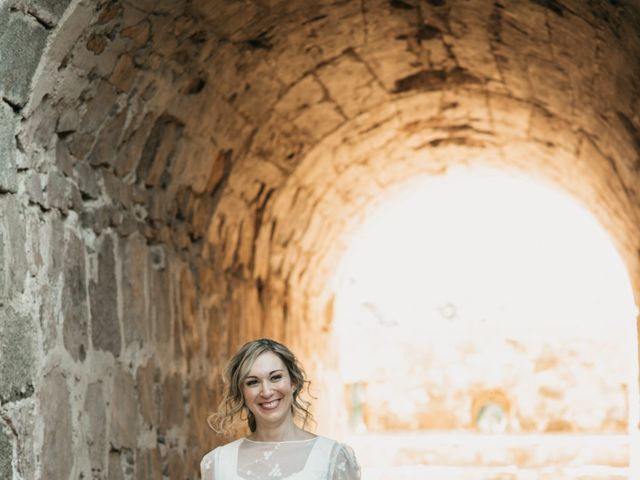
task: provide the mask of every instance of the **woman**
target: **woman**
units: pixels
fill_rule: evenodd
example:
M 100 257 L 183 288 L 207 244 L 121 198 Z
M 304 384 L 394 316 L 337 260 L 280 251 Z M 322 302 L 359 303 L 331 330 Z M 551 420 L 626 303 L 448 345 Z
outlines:
M 201 461 L 202 480 L 356 480 L 360 479 L 360 470 L 352 450 L 347 446 L 330 439 L 313 434 L 303 429 L 311 416 L 308 409 L 309 403 L 301 399 L 300 395 L 309 382 L 305 378 L 304 371 L 294 355 L 286 346 L 269 339 L 260 339 L 246 343 L 230 360 L 225 373 L 225 393 L 218 412 L 208 418 L 209 425 L 218 433 L 223 433 L 236 417 L 246 413 L 250 434 L 206 454 Z M 296 417 L 301 421 L 302 429 L 295 422 Z

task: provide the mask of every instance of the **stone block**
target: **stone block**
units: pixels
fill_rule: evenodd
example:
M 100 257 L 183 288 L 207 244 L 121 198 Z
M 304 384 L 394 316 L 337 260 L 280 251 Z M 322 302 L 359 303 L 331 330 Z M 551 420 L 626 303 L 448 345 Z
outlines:
M 306 154 L 308 147 L 312 140 L 308 133 L 304 132 L 294 124 L 287 121 L 278 115 L 274 114 L 269 120 L 256 134 L 249 155 L 272 162 L 278 167 L 285 172 L 291 172 L 299 163 Z
M 122 204 L 121 200 L 123 196 L 124 187 L 123 182 L 110 171 L 107 170 L 102 172 L 102 180 L 104 188 L 104 191 L 110 200 L 112 201 L 113 205 L 118 205 Z
M 121 452 L 114 450 L 109 451 L 108 470 L 108 480 L 125 480 L 123 472 L 122 465 Z
M 123 329 L 124 342 L 127 346 L 134 343 L 143 343 L 151 340 L 151 327 L 146 305 L 147 289 L 147 247 L 145 239 L 139 235 L 135 235 L 122 241 L 122 247 L 123 269 L 122 273 Z
M 72 106 L 66 106 L 58 118 L 55 130 L 59 135 L 63 135 L 71 133 L 77 130 L 79 126 L 80 122 L 80 118 L 78 108 L 74 105 Z
M 0 100 L 0 191 L 4 191 L 17 192 L 17 176 L 15 154 L 16 147 L 14 137 L 15 127 L 17 119 L 10 107 L 5 103 Z
M 20 129 L 19 137 L 18 138 L 22 145 L 28 145 L 31 147 L 47 149 L 55 137 L 56 125 L 59 114 L 58 109 L 50 97 L 47 96 L 40 102 L 34 110 L 28 113 L 29 120 L 24 123 L 24 127 Z
M 30 0 L 30 4 L 35 10 L 35 14 L 46 24 L 51 25 L 55 25 L 64 13 L 70 2 L 70 0 Z
M 13 478 L 13 442 L 10 434 L 9 429 L 0 424 L 0 478 L 7 479 Z
M 143 366 L 139 367 L 136 373 L 136 384 L 139 401 L 139 409 L 143 419 L 149 425 L 155 425 L 158 411 L 156 390 L 156 369 L 152 361 Z
M 84 159 L 88 154 L 90 152 L 95 141 L 95 135 L 91 133 L 74 132 L 68 139 L 67 144 L 70 154 L 74 156 L 77 159 Z
M 142 156 L 145 144 L 153 124 L 151 114 L 147 114 L 138 126 L 131 127 L 131 132 L 120 147 L 115 164 L 115 174 L 122 177 L 133 171 Z
M 69 232 L 65 245 L 64 260 L 64 281 L 62 295 L 63 337 L 66 349 L 76 361 L 84 361 L 89 342 L 88 337 L 88 315 L 85 258 L 85 249 L 83 243 L 74 232 Z
M 198 326 L 197 306 L 198 304 L 198 294 L 192 273 L 190 269 L 184 268 L 180 277 L 180 315 L 182 322 L 182 332 L 185 348 L 188 358 L 195 356 L 199 350 L 201 335 Z
M 82 194 L 92 199 L 97 199 L 100 195 L 100 189 L 98 183 L 98 172 L 86 162 L 78 162 L 74 168 L 74 175 L 77 181 L 77 184 Z
M 28 99 L 31 86 L 32 78 L 39 63 L 48 37 L 48 32 L 44 27 L 34 20 L 18 12 L 11 12 L 5 28 L 0 32 L 0 95 L 6 98 L 13 104 L 21 106 L 25 105 Z
M 73 460 L 76 456 L 73 445 L 70 399 L 70 395 L 65 376 L 60 368 L 56 367 L 45 375 L 38 395 L 41 407 L 41 421 L 44 426 L 44 433 L 41 462 L 42 466 L 42 478 L 61 479 L 70 478 L 73 465 Z
M 128 110 L 124 109 L 113 117 L 107 119 L 95 144 L 89 156 L 90 163 L 95 166 L 110 166 L 115 164 L 117 156 L 116 154 L 120 139 L 125 123 Z
M 90 306 L 92 326 L 92 341 L 94 349 L 108 351 L 118 358 L 121 348 L 121 335 L 118 314 L 118 304 L 117 300 L 118 286 L 116 278 L 115 263 L 113 240 L 108 236 L 104 236 L 99 246 L 97 263 L 98 269 L 97 281 L 90 282 Z
M 123 28 L 120 34 L 121 37 L 129 39 L 132 45 L 133 49 L 137 49 L 143 47 L 148 41 L 150 37 L 151 25 L 147 19 L 144 19 L 136 24 Z
M 203 378 L 192 382 L 192 387 L 190 391 L 190 434 L 194 436 L 198 445 L 208 445 L 212 443 L 214 433 L 210 428 L 206 420 L 215 406 L 212 390 Z
M 103 386 L 101 382 L 96 382 L 88 386 L 84 404 L 83 413 L 86 419 L 86 437 L 89 453 L 89 458 L 92 472 L 96 473 L 105 471 L 106 467 L 106 455 L 107 451 L 106 434 L 106 412 Z
M 0 257 L 6 256 L 0 268 L 0 303 L 23 291 L 25 281 L 28 271 L 28 265 L 26 253 L 26 228 L 21 205 L 14 195 L 0 196 Z
M 149 186 L 156 186 L 166 187 L 171 179 L 174 158 L 179 151 L 179 145 L 182 138 L 182 133 L 184 128 L 184 124 L 174 117 L 165 114 L 159 117 L 156 121 L 146 141 L 137 170 L 137 178 Z
M 70 193 L 71 191 L 68 181 L 64 176 L 64 175 L 56 170 L 51 170 L 47 175 L 45 183 L 45 200 L 47 208 L 55 208 L 60 210 L 66 213 L 71 205 Z
M 31 202 L 36 203 L 40 205 L 45 205 L 44 193 L 41 180 L 40 178 L 40 174 L 34 171 L 30 170 L 26 174 L 23 181 L 24 187 L 27 194 Z
M 150 271 L 150 278 L 152 297 L 154 300 L 150 306 L 151 319 L 153 319 L 155 328 L 155 340 L 161 343 L 167 342 L 171 338 L 172 324 L 172 304 L 170 295 L 172 291 L 171 286 L 171 278 L 168 269 L 158 269 L 152 268 Z
M 113 391 L 110 399 L 109 436 L 111 445 L 118 449 L 125 448 L 133 449 L 137 446 L 138 428 L 138 420 L 137 399 L 133 377 L 125 370 L 120 365 L 116 369 L 113 380 Z
M 128 92 L 131 87 L 136 75 L 136 69 L 131 57 L 127 54 L 123 54 L 119 59 L 115 66 L 109 81 L 122 92 Z
M 42 304 L 40 312 L 40 319 L 42 327 L 43 349 L 45 353 L 57 345 L 57 326 L 59 297 L 57 293 L 62 275 L 64 252 L 64 228 L 61 214 L 54 210 L 42 215 L 40 227 L 37 231 L 39 250 L 43 252 L 45 264 L 43 270 L 47 273 L 44 277 L 45 281 L 40 285 L 38 292 L 39 296 L 42 300 Z
M 174 449 L 169 452 L 166 459 L 165 464 L 165 468 L 168 472 L 169 478 L 185 478 L 185 462 L 183 457 Z
M 185 404 L 183 398 L 183 390 L 182 379 L 179 374 L 173 374 L 165 378 L 163 385 L 162 406 L 163 404 L 162 412 L 161 427 L 167 429 L 180 425 L 184 419 Z
M 141 449 L 136 452 L 135 473 L 134 479 L 139 480 L 163 480 L 163 470 L 160 455 L 157 449 L 149 450 L 145 449 Z M 182 478 L 184 477 L 179 477 L 169 476 L 169 478 Z
M 39 235 L 40 229 L 42 228 L 43 224 L 39 211 L 35 209 L 27 209 L 25 212 L 25 221 L 26 237 L 27 243 L 26 248 L 29 253 L 29 275 L 32 277 L 37 277 L 42 270 L 44 265 L 43 253 L 41 247 Z
M 87 103 L 87 112 L 82 121 L 81 127 L 84 132 L 94 132 L 103 122 L 114 106 L 117 98 L 117 94 L 113 86 L 104 80 L 98 86 L 94 95 Z
M 121 222 L 117 225 L 116 229 L 119 235 L 123 237 L 127 237 L 137 232 L 142 232 L 142 224 L 140 224 L 133 214 L 127 211 L 122 212 L 122 217 Z
M 107 205 L 105 206 L 100 206 L 92 208 L 87 208 L 83 209 L 80 216 L 83 228 L 91 228 L 99 236 L 107 227 L 109 225 L 113 209 Z
M 333 99 L 339 104 L 341 109 L 348 117 L 352 118 L 365 111 L 387 100 L 387 94 L 372 76 L 365 64 L 357 59 L 354 55 L 344 54 L 342 57 L 318 70 L 317 75 L 325 86 Z

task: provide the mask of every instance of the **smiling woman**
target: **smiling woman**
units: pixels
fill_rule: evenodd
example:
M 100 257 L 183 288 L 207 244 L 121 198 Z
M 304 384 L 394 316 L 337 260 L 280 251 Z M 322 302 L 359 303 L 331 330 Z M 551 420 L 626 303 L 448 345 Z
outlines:
M 311 416 L 308 409 L 309 403 L 299 397 L 308 383 L 303 369 L 294 355 L 286 346 L 269 339 L 260 339 L 246 343 L 230 360 L 225 373 L 225 393 L 218 412 L 209 417 L 209 424 L 218 434 L 227 432 L 235 419 L 246 414 L 250 435 L 213 450 L 204 456 L 201 463 L 202 480 L 258 479 L 264 480 L 273 478 L 315 480 L 359 480 L 360 470 L 352 450 L 347 446 L 328 438 L 318 436 L 304 429 Z M 296 425 L 296 418 L 300 420 L 301 426 Z

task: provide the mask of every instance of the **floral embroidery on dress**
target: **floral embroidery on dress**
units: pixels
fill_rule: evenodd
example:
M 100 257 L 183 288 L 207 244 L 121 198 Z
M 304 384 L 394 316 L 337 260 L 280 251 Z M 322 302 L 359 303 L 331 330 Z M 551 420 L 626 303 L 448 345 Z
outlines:
M 274 477 L 278 478 L 282 477 L 282 472 L 281 472 L 279 464 L 276 464 L 273 468 L 269 474 L 269 477 Z
M 361 480 L 360 470 L 352 450 L 346 445 L 321 437 L 315 437 L 307 440 L 282 442 L 256 442 L 245 438 L 219 448 L 217 454 L 202 458 L 201 471 L 203 480 L 225 480 L 231 478 L 247 480 Z M 235 458 L 235 462 L 228 461 Z

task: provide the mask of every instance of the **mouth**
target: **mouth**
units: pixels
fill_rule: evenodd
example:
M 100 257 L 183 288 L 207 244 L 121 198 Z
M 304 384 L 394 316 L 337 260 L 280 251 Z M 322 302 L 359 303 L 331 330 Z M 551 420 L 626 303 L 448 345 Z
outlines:
M 279 405 L 281 399 L 275 399 L 268 402 L 262 403 L 260 405 L 261 408 L 265 410 L 272 410 L 276 409 Z

